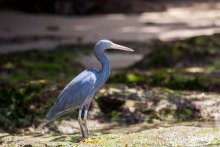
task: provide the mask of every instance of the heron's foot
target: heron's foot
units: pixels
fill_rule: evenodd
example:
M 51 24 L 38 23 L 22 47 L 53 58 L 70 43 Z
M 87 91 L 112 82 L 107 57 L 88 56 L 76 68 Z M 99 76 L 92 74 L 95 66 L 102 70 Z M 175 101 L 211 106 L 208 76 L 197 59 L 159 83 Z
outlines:
M 80 141 L 80 143 L 100 143 L 104 141 L 99 139 L 86 138 L 82 138 Z
M 84 137 L 80 139 L 79 142 L 80 143 L 84 143 L 87 138 Z

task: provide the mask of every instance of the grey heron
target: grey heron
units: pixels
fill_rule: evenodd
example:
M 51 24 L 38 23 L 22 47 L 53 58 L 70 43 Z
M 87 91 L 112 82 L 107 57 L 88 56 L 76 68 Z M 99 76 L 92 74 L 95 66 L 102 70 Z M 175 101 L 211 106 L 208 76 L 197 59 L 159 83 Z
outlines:
M 107 49 L 115 49 L 127 51 L 133 51 L 132 49 L 127 47 L 116 44 L 108 40 L 101 40 L 96 43 L 96 44 L 93 51 L 96 58 L 100 61 L 102 65 L 102 69 L 99 71 L 95 68 L 89 68 L 84 71 L 74 78 L 63 90 L 57 99 L 57 100 L 50 110 L 48 114 L 46 115 L 46 119 L 47 123 L 53 120 L 57 117 L 63 115 L 72 110 L 76 108 L 79 108 L 78 120 L 82 135 L 83 139 L 85 136 L 84 129 L 85 129 L 87 133 L 87 137 L 90 138 L 90 134 L 87 125 L 87 116 L 89 107 L 92 100 L 95 95 L 100 88 L 101 88 L 108 78 L 110 74 L 110 66 L 108 57 L 105 55 L 104 51 Z M 84 110 L 84 115 L 83 120 L 85 121 L 82 121 L 82 110 Z M 86 128 L 83 128 L 83 124 L 84 126 Z

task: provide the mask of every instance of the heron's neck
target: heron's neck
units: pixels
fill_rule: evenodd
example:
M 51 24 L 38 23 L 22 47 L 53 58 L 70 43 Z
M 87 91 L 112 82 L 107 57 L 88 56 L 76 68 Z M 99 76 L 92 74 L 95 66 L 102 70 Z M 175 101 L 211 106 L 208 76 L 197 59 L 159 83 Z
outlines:
M 110 73 L 110 66 L 108 57 L 105 55 L 104 51 L 100 51 L 100 49 L 97 53 L 96 51 L 95 54 L 96 58 L 100 61 L 102 65 L 102 69 L 99 71 L 104 77 L 105 78 L 107 79 Z

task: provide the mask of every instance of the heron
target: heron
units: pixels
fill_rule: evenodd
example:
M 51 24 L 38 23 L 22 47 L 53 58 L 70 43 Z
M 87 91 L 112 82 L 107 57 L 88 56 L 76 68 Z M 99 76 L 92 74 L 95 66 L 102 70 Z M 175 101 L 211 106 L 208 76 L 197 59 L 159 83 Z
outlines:
M 110 74 L 110 65 L 109 60 L 104 51 L 108 49 L 114 49 L 126 51 L 134 51 L 133 49 L 111 42 L 113 41 L 105 40 L 101 40 L 96 43 L 94 47 L 93 52 L 96 58 L 101 62 L 102 66 L 101 70 L 97 70 L 96 68 L 89 68 L 85 70 L 82 72 L 71 81 L 67 84 L 67 85 L 62 91 L 58 97 L 55 103 L 50 110 L 46 116 L 46 122 L 48 123 L 52 121 L 56 118 L 65 114 L 71 111 L 71 110 L 79 108 L 78 116 L 78 120 L 82 136 L 82 138 L 86 138 L 84 130 L 85 129 L 87 134 L 87 138 L 90 138 L 90 134 L 89 130 L 87 126 L 87 119 L 88 111 L 91 102 L 97 92 L 104 84 L 108 78 Z M 84 110 L 84 116 L 81 115 Z

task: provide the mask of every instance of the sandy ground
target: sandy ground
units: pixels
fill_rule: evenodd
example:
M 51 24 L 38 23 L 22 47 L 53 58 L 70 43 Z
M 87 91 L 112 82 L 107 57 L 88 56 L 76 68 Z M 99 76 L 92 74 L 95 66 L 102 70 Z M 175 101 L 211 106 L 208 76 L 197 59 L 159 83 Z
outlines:
M 205 4 L 204 3 L 188 6 L 178 7 L 174 8 L 172 7 L 163 12 L 149 12 L 138 15 L 124 15 L 120 14 L 102 15 L 78 17 L 74 16 L 64 17 L 66 16 L 36 15 L 5 11 L 0 11 L 0 53 L 4 53 L 22 50 L 37 49 L 51 49 L 60 44 L 72 43 L 79 42 L 77 43 L 95 42 L 100 39 L 104 38 L 112 40 L 123 41 L 147 42 L 153 39 L 159 39 L 165 41 L 188 38 L 189 37 L 201 35 L 209 35 L 220 32 L 220 2 Z

